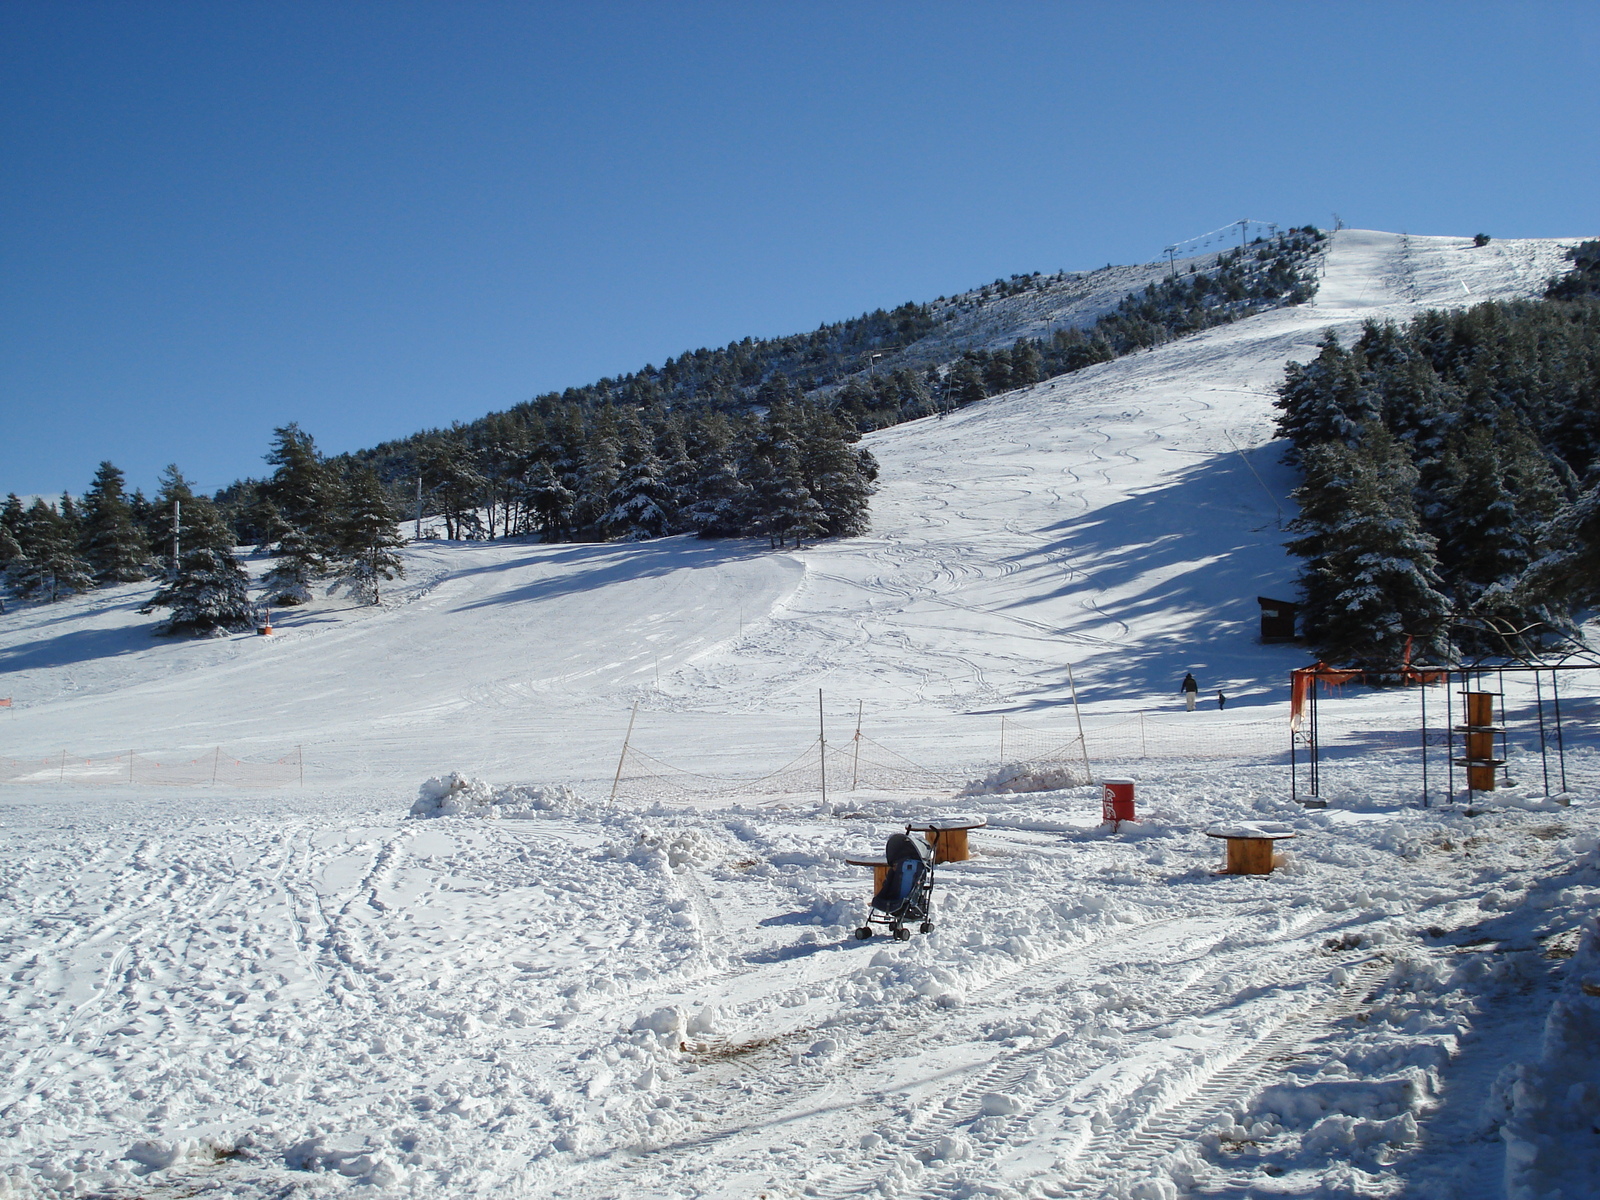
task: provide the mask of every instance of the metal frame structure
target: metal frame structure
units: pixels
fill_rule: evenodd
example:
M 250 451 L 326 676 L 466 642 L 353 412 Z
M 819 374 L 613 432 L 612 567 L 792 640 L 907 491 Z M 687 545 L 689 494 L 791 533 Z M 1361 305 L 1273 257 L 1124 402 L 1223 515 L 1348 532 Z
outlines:
M 1427 690 L 1441 682 L 1448 689 L 1459 680 L 1462 709 L 1460 725 L 1451 720 L 1453 705 L 1447 698 L 1445 726 L 1446 772 L 1445 804 L 1457 800 L 1456 767 L 1466 765 L 1468 729 L 1499 736 L 1499 756 L 1473 761 L 1495 766 L 1509 784 L 1507 728 L 1504 705 L 1504 680 L 1507 674 L 1533 677 L 1543 792 L 1547 797 L 1567 791 L 1565 749 L 1559 681 L 1562 671 L 1600 670 L 1600 653 L 1573 639 L 1560 651 L 1540 652 L 1522 639 L 1525 632 L 1489 626 L 1487 630 L 1503 640 L 1509 653 L 1484 656 L 1456 666 L 1417 666 L 1407 663 L 1390 670 L 1335 668 L 1319 663 L 1292 673 L 1308 680 L 1304 722 L 1291 722 L 1290 749 L 1291 799 L 1307 807 L 1326 807 L 1320 796 L 1321 767 L 1317 709 L 1318 686 L 1335 686 L 1361 677 L 1400 678 L 1404 683 L 1420 685 L 1420 737 L 1423 807 L 1431 807 Z M 1473 725 L 1469 719 L 1467 695 L 1488 692 L 1499 700 L 1499 720 L 1488 725 Z M 1306 749 L 1308 776 L 1307 798 L 1301 798 L 1298 749 Z M 1551 719 L 1547 724 L 1543 680 L 1544 672 L 1550 672 Z M 1557 791 L 1551 792 L 1552 748 L 1555 760 Z M 1463 734 L 1461 759 L 1456 756 L 1458 733 Z M 1471 800 L 1470 782 L 1464 797 Z

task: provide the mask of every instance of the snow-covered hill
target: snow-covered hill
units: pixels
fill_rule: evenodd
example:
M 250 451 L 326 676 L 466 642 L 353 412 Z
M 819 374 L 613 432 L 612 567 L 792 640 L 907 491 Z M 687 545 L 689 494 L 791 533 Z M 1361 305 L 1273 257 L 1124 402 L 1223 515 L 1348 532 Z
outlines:
M 884 469 L 870 536 L 796 551 L 678 539 L 632 545 L 416 544 L 405 585 L 381 611 L 325 602 L 282 616 L 275 634 L 176 644 L 150 639 L 139 585 L 0 615 L 0 836 L 0 1007 L 10 1032 L 0 1063 L 0 1194 L 557 1196 L 1354 1194 L 1498 1195 L 1500 1128 L 1511 1131 L 1513 1195 L 1584 1186 L 1598 1159 L 1587 1145 L 1553 1156 L 1545 1144 L 1600 1097 L 1538 1057 L 1541 1022 L 1554 997 L 1583 1020 L 1596 950 L 1577 946 L 1595 897 L 1600 763 L 1578 730 L 1569 760 L 1571 808 L 1529 798 L 1483 815 L 1418 809 L 1411 751 L 1349 756 L 1329 768 L 1327 813 L 1291 806 L 1281 756 L 1286 674 L 1303 652 L 1255 644 L 1256 596 L 1288 594 L 1295 568 L 1281 548 L 1292 483 L 1270 442 L 1274 386 L 1327 328 L 1540 290 L 1568 242 L 1408 237 L 1346 229 L 1332 240 L 1315 304 L 1265 314 L 870 438 Z M 847 745 L 858 715 L 874 745 L 958 782 L 999 766 L 1002 716 L 1039 739 L 1074 735 L 1073 684 L 1090 741 L 1136 717 L 1146 744 L 1116 765 L 1139 777 L 1143 824 L 1102 830 L 1095 789 L 957 799 L 950 788 L 770 796 L 678 776 L 653 808 L 607 802 L 623 737 L 663 764 L 726 778 L 778 769 L 816 740 L 819 696 L 831 743 Z M 905 945 L 853 942 L 865 880 L 843 861 L 918 816 L 955 811 L 985 816 L 974 860 L 941 871 L 939 931 Z M 143 761 L 293 758 L 306 779 L 262 790 L 60 782 L 132 751 Z M 1278 819 L 1299 833 L 1285 869 L 1265 879 L 1218 878 L 1210 823 Z M 407 820 L 418 783 L 446 772 L 553 788 L 537 795 L 469 787 L 481 814 Z M 1231 697 L 1229 709 L 1168 716 L 1185 670 Z M 1350 698 L 1351 722 L 1398 721 L 1394 698 Z M 1577 1098 L 1548 1122 L 1532 1109 L 1546 1075 Z M 1281 740 L 1241 753 L 1259 729 Z

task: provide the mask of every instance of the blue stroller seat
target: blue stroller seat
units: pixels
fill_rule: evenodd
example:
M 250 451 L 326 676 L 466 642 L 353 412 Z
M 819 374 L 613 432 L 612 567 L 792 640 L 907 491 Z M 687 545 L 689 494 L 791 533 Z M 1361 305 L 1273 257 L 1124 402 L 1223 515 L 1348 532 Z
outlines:
M 912 932 L 906 926 L 908 922 L 920 922 L 920 932 L 931 933 L 935 927 L 931 917 L 931 898 L 933 883 L 933 863 L 931 850 L 921 839 L 911 836 L 908 828 L 907 833 L 896 833 L 888 839 L 885 851 L 887 866 L 884 883 L 870 901 L 867 923 L 856 931 L 856 937 L 863 940 L 873 937 L 873 924 L 887 925 L 895 940 L 909 940 Z

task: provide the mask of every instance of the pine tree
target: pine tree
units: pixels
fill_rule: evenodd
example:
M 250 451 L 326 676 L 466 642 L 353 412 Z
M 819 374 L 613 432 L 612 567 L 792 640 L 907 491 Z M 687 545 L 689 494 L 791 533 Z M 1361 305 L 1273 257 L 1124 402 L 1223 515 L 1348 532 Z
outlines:
M 749 488 L 741 479 L 736 463 L 736 445 L 740 441 L 721 414 L 713 414 L 693 430 L 694 454 L 697 461 L 696 471 L 690 487 L 690 499 L 685 509 L 685 518 L 690 528 L 703 538 L 736 536 L 743 532 L 745 519 L 750 506 Z
M 398 513 L 389 500 L 375 473 L 369 469 L 360 469 L 349 482 L 335 529 L 334 549 L 330 567 L 334 577 L 329 594 L 341 590 L 369 604 L 380 603 L 380 583 L 404 576 L 403 564 L 396 550 L 406 542 L 397 532 Z
M 1302 535 L 1288 547 L 1308 561 L 1300 582 L 1305 596 L 1304 630 L 1327 660 L 1378 669 L 1392 668 L 1400 662 L 1408 637 L 1414 638 L 1413 658 L 1443 660 L 1453 652 L 1449 634 L 1450 602 L 1441 590 L 1434 539 L 1422 531 L 1412 496 L 1417 474 L 1406 453 L 1376 422 L 1363 429 L 1355 445 L 1330 440 L 1304 452 L 1305 483 L 1295 494 L 1302 511 L 1289 528 Z
M 313 438 L 293 422 L 274 430 L 274 443 L 264 459 L 277 469 L 261 489 L 264 498 L 270 501 L 285 524 L 301 530 L 313 540 L 325 543 L 331 539 L 335 512 L 335 490 L 333 474 L 318 451 Z
M 227 551 L 230 558 L 235 541 L 232 531 L 209 499 L 195 494 L 176 464 L 170 464 L 161 475 L 161 486 L 148 518 L 147 534 L 166 560 L 170 571 L 174 506 L 178 505 L 179 519 L 178 539 L 180 556 L 190 548 L 205 548 Z
M 20 560 L 23 556 L 21 546 L 7 526 L 0 524 L 0 578 L 8 570 L 11 563 Z
M 978 368 L 971 358 L 963 357 L 950 367 L 944 381 L 944 395 L 947 401 L 946 408 L 960 408 L 984 399 L 988 393 Z
M 214 636 L 249 628 L 255 624 L 255 610 L 249 598 L 249 578 L 230 550 L 210 545 L 182 551 L 177 571 L 140 611 L 148 614 L 158 608 L 170 608 L 171 617 L 156 629 L 159 634 Z
M 570 524 L 574 499 L 573 493 L 563 483 L 550 463 L 541 462 L 534 465 L 524 482 L 522 502 L 532 516 L 535 527 L 545 542 L 557 542 L 565 540 L 570 534 Z
M 37 499 L 24 516 L 17 541 L 20 551 L 7 566 L 7 581 L 16 594 L 26 599 L 38 599 L 52 603 L 64 596 L 86 591 L 96 586 L 88 565 L 76 554 L 76 528 L 41 499 Z
M 0 512 L 0 571 L 4 571 L 11 563 L 24 557 L 19 537 L 25 521 L 25 513 L 19 497 L 14 493 L 10 493 Z
M 877 472 L 876 461 L 868 451 L 853 447 L 860 435 L 838 423 L 832 414 L 822 410 L 811 410 L 803 419 L 800 435 L 800 456 L 801 478 L 809 495 L 815 500 L 821 515 L 821 529 L 808 535 L 857 536 L 866 532 L 869 525 L 869 502 Z
M 285 528 L 274 551 L 276 559 L 271 569 L 262 577 L 263 599 L 274 607 L 291 607 L 308 603 L 312 597 L 311 586 L 326 574 L 328 566 L 324 545 L 306 532 L 292 526 Z
M 151 564 L 147 541 L 135 522 L 132 509 L 124 493 L 124 474 L 109 461 L 102 461 L 84 498 L 81 543 L 82 555 L 96 578 L 102 584 L 132 582 L 147 578 Z
M 1320 344 L 1318 358 L 1309 364 L 1289 363 L 1276 405 L 1282 412 L 1277 428 L 1277 436 L 1288 438 L 1292 446 L 1286 458 L 1295 462 L 1312 446 L 1335 439 L 1352 445 L 1362 428 L 1379 415 L 1377 399 L 1362 382 L 1360 356 L 1343 350 L 1335 333 L 1329 330 Z
M 600 524 L 609 537 L 632 541 L 663 536 L 670 531 L 674 515 L 669 489 L 660 475 L 660 465 L 652 453 L 644 452 L 620 472 L 608 497 L 611 507 Z

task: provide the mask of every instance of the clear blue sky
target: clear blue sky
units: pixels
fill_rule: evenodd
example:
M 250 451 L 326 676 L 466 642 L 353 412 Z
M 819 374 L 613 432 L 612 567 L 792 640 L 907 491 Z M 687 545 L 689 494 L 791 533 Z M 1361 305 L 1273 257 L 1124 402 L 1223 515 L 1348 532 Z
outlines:
M 492 3 L 481 0 L 110 2 L 0 0 L 0 492 L 80 492 L 106 457 L 147 490 L 168 461 L 206 490 L 263 470 L 271 428 L 296 419 L 330 452 L 357 448 L 746 335 L 775 335 L 1024 272 L 1152 260 L 1164 244 L 1244 217 L 1434 233 L 1556 237 L 1600 233 L 1600 4 L 1562 3 L 691 3 Z

